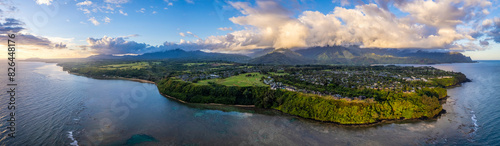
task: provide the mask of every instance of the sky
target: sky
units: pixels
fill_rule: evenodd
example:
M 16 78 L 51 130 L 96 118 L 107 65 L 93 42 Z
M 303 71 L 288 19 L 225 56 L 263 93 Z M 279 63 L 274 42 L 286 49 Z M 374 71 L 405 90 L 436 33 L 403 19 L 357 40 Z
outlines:
M 211 52 L 247 54 L 262 48 L 280 48 L 291 49 L 333 45 L 358 45 L 365 48 L 416 49 L 460 52 L 476 60 L 500 60 L 500 0 L 342 0 L 265 0 L 252 1 L 206 0 L 0 0 L 0 32 L 2 43 L 0 47 L 6 48 L 7 34 L 16 34 L 16 57 L 21 59 L 32 58 L 81 58 L 99 54 L 141 54 L 179 48 L 186 50 L 199 50 Z M 0 57 L 7 57 L 7 53 L 1 53 Z

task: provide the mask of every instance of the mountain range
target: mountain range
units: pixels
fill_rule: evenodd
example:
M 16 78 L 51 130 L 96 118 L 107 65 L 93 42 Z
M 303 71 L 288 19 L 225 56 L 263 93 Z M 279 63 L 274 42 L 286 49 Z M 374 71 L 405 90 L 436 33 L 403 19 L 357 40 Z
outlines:
M 138 60 L 148 60 L 169 59 L 175 59 L 198 60 L 215 60 L 234 61 L 238 62 L 241 61 L 248 60 L 251 58 L 249 57 L 244 55 L 236 54 L 214 53 L 209 53 L 201 51 L 187 51 L 180 49 L 172 49 L 174 50 L 169 50 L 161 52 L 146 53 L 141 55 L 134 56 L 128 55 L 123 56 L 103 55 L 94 55 L 87 58 L 90 59 L 96 59 L 100 60 L 111 59 L 115 59 Z
M 263 51 L 269 51 L 266 55 L 256 56 L 248 62 L 255 64 L 331 64 L 367 65 L 374 64 L 422 64 L 445 63 L 472 63 L 471 58 L 457 52 L 434 52 L 424 51 L 420 49 L 388 49 L 366 48 L 360 48 L 356 46 L 345 47 L 341 46 L 329 46 L 325 47 L 313 47 L 294 51 L 287 49 L 265 50 Z
M 135 56 L 127 55 L 123 56 L 103 55 L 93 55 L 83 60 L 147 60 L 170 59 L 197 60 L 219 60 L 255 64 L 274 64 L 278 65 L 283 64 L 289 65 L 310 64 L 334 64 L 357 65 L 386 64 L 425 64 L 448 63 L 474 63 L 471 58 L 457 52 L 437 52 L 425 51 L 425 49 L 389 49 L 367 48 L 361 48 L 357 46 L 351 46 L 347 47 L 341 46 L 328 46 L 324 47 L 314 47 L 296 50 L 288 49 L 276 49 L 272 48 L 262 49 L 248 55 L 202 52 L 204 51 L 187 51 L 180 49 L 176 49 L 159 52 L 147 53 Z

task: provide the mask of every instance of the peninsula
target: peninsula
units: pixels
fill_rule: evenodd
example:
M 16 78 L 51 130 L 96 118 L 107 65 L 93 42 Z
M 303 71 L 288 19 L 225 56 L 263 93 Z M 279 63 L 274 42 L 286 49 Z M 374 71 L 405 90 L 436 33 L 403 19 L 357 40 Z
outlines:
M 439 101 L 447 97 L 446 87 L 455 86 L 468 80 L 463 73 L 445 71 L 430 67 L 407 67 L 390 65 L 382 66 L 315 65 L 276 65 L 240 63 L 228 61 L 209 61 L 169 60 L 158 60 L 137 61 L 123 60 L 114 60 L 75 62 L 62 62 L 58 64 L 66 71 L 77 74 L 95 78 L 115 79 L 120 78 L 132 78 L 155 82 L 161 94 L 184 102 L 252 106 L 260 108 L 273 109 L 301 117 L 320 121 L 351 125 L 375 123 L 386 120 L 414 119 L 431 118 L 437 116 L 443 109 Z

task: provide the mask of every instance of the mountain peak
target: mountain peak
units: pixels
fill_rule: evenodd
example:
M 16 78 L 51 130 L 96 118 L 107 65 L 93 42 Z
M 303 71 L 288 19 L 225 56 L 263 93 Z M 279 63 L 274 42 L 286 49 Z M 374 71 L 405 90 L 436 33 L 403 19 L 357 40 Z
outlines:
M 274 50 L 273 51 L 265 55 L 250 60 L 250 63 L 259 64 L 310 64 L 314 62 L 314 60 L 303 57 L 302 55 L 289 49 L 285 49 L 282 48 Z

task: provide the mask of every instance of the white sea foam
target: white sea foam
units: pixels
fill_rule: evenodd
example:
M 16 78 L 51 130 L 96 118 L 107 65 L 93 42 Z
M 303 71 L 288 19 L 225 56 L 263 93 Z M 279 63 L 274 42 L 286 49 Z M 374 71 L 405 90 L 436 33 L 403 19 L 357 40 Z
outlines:
M 473 122 L 474 128 L 473 126 L 474 132 L 472 133 L 476 134 L 474 133 L 479 129 L 479 125 L 477 123 L 477 118 L 474 112 L 475 111 L 471 111 L 472 117 L 471 115 L 471 119 Z
M 475 127 L 478 127 L 477 122 L 476 116 L 474 113 L 471 118 Z
M 69 138 L 74 142 L 70 143 L 70 145 L 74 146 L 78 146 L 78 142 L 73 136 L 73 131 L 69 131 L 68 134 L 68 138 Z

